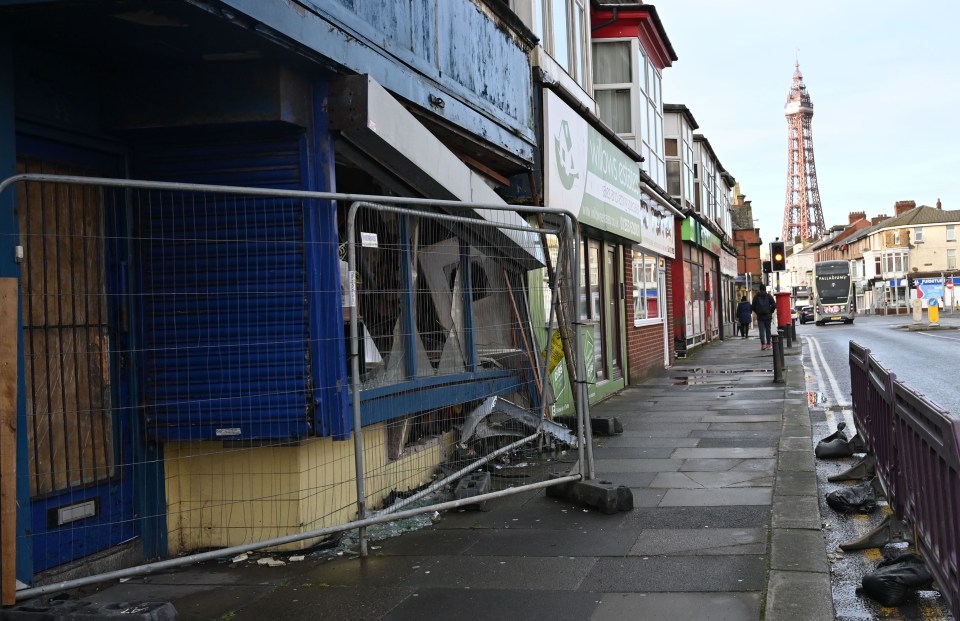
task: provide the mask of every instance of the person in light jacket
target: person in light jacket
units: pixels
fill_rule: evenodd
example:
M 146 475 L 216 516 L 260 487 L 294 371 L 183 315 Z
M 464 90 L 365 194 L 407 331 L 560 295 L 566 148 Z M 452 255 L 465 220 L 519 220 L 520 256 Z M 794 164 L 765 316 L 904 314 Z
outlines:
M 738 305 L 736 311 L 737 318 L 739 323 L 739 330 L 741 335 L 744 339 L 748 338 L 748 333 L 751 322 L 753 313 L 752 305 L 747 301 L 747 297 L 744 295 Z

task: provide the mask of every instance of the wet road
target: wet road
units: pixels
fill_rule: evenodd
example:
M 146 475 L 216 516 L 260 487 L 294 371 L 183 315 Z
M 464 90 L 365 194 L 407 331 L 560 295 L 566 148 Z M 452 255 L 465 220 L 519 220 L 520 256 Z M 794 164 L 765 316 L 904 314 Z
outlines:
M 960 364 L 960 330 L 943 330 L 932 332 L 910 332 L 897 328 L 912 323 L 909 317 L 861 317 L 853 325 L 797 326 L 797 336 L 804 342 L 803 359 L 813 431 L 814 442 L 832 433 L 838 421 L 846 421 L 851 432 L 854 428 L 851 405 L 848 353 L 849 341 L 853 340 L 864 346 L 902 381 L 954 414 L 960 413 L 960 395 L 952 381 Z M 939 620 L 952 619 L 942 598 L 934 591 L 919 591 L 918 596 L 899 608 L 884 607 L 857 593 L 862 577 L 874 571 L 879 560 L 907 551 L 907 544 L 891 544 L 883 548 L 843 553 L 838 546 L 863 536 L 878 525 L 889 510 L 883 501 L 877 511 L 869 515 L 842 515 L 825 504 L 824 494 L 853 483 L 829 483 L 826 477 L 846 470 L 854 461 L 850 459 L 838 460 L 817 460 L 817 468 L 821 514 L 824 525 L 823 532 L 831 568 L 834 602 L 838 620 Z M 960 318 L 946 317 L 941 323 L 960 327 Z
M 818 352 L 818 361 L 821 368 L 830 367 L 836 386 L 831 385 L 830 374 L 825 372 L 823 392 L 843 403 L 850 403 L 850 380 L 847 361 L 849 341 L 853 340 L 868 348 L 876 359 L 896 375 L 898 379 L 955 415 L 960 415 L 960 387 L 957 382 L 960 365 L 960 329 L 910 332 L 901 328 L 913 323 L 908 316 L 878 317 L 868 316 L 858 318 L 853 325 L 833 324 L 818 327 L 811 323 L 797 327 L 797 335 Z M 941 325 L 960 328 L 960 315 L 942 316 Z

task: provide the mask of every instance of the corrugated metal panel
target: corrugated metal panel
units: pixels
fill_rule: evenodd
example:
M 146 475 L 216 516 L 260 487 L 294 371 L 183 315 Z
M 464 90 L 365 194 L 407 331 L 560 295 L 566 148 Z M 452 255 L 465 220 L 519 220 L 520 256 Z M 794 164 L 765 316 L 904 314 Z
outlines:
M 148 434 L 158 440 L 207 439 L 284 439 L 304 436 L 309 430 L 310 385 L 303 210 L 299 201 L 205 194 L 141 193 L 135 210 L 138 244 L 136 254 L 141 292 L 142 390 Z M 148 147 L 138 159 L 136 175 L 161 180 L 292 189 L 302 188 L 302 142 L 295 136 L 288 140 L 233 143 L 199 147 L 179 144 Z

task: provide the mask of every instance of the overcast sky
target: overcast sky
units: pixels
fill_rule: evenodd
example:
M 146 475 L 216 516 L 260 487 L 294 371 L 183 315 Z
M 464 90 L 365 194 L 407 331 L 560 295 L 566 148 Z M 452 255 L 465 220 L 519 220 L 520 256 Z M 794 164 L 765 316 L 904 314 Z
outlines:
M 781 236 L 786 189 L 787 126 L 783 111 L 797 58 L 815 109 L 812 126 L 818 182 L 826 227 L 846 223 L 851 211 L 865 211 L 868 217 L 892 214 L 895 200 L 911 200 L 934 207 L 939 196 L 945 209 L 960 209 L 960 30 L 960 0 L 917 0 L 913 2 L 869 0 L 664 0 L 654 3 L 679 60 L 663 72 L 664 103 L 687 104 L 724 167 L 740 182 L 741 190 L 751 202 L 764 243 Z

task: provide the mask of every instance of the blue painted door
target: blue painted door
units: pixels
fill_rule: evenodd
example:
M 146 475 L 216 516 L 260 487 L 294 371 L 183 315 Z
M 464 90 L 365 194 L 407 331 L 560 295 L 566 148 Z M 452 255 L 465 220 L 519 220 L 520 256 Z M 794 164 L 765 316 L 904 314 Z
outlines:
M 26 396 L 31 532 L 19 549 L 32 551 L 33 573 L 76 560 L 138 537 L 139 528 L 134 516 L 131 465 L 135 462 L 131 417 L 122 415 L 129 405 L 128 370 L 118 352 L 127 349 L 121 322 L 120 251 L 114 226 L 122 217 L 122 208 L 110 200 L 110 193 L 93 187 L 31 183 L 18 186 L 17 216 L 24 257 L 21 272 Z M 20 172 L 108 176 L 119 159 L 30 138 L 18 137 L 18 168 Z

